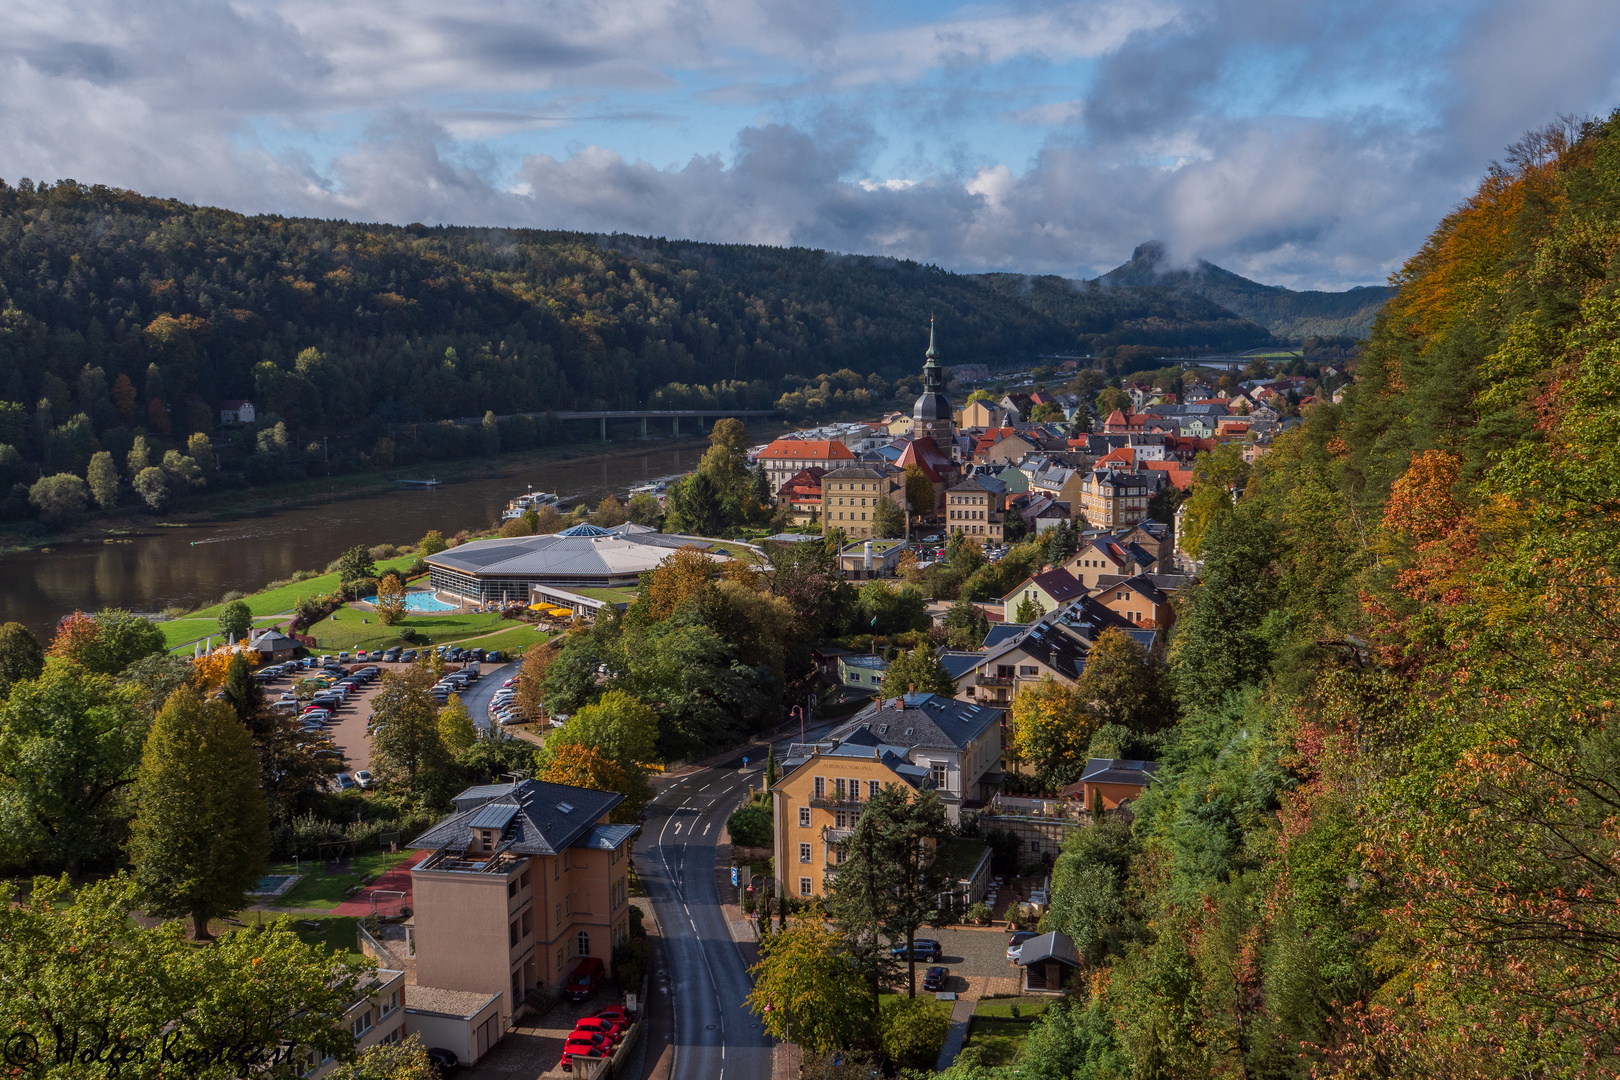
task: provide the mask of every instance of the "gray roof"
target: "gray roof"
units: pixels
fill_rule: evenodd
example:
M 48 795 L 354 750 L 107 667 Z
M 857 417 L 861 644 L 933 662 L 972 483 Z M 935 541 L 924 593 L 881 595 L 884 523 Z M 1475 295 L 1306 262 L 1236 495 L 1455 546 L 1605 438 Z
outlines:
M 902 698 L 880 697 L 841 728 L 833 732 L 832 738 L 842 741 L 852 738 L 859 729 L 866 728 L 872 736 L 886 744 L 907 749 L 964 749 L 993 724 L 999 724 L 1005 710 L 991 708 L 974 702 L 960 701 L 930 693 L 906 695 Z
M 885 479 L 897 477 L 903 474 L 903 470 L 885 462 L 873 462 L 849 465 L 828 471 L 824 476 L 823 481 L 838 479 Z
M 525 577 L 585 578 L 589 579 L 634 576 L 658 566 L 673 550 L 689 544 L 707 548 L 714 542 L 700 538 L 662 534 L 643 526 L 627 523 L 608 531 L 589 526 L 577 526 L 563 533 L 474 541 L 425 557 L 430 565 L 471 574 Z
M 1072 966 L 1079 967 L 1079 961 L 1071 939 L 1060 931 L 1052 931 L 1039 937 L 1027 940 L 1022 945 L 1016 964 L 1021 967 L 1054 959 Z
M 632 824 L 622 824 L 618 825 L 598 825 L 581 841 L 572 846 L 576 847 L 610 851 L 614 850 L 637 833 L 640 827 Z
M 1141 760 L 1091 758 L 1088 762 L 1078 782 L 1111 783 L 1144 786 L 1152 782 L 1160 766 L 1160 762 Z
M 488 785 L 467 789 L 453 800 L 457 810 L 434 825 L 406 846 L 417 850 L 465 847 L 471 842 L 474 828 L 502 828 L 503 849 L 520 854 L 554 855 L 589 838 L 599 819 L 624 800 L 624 795 L 526 779 L 514 784 Z M 494 824 L 504 814 L 504 824 Z
M 1011 622 L 991 623 L 984 640 L 981 644 L 982 648 L 988 651 L 1018 636 L 1028 629 L 1031 624 Z
M 948 651 L 941 654 L 939 658 L 948 676 L 954 680 L 973 668 L 978 661 L 982 658 L 982 654 L 977 652 L 962 652 Z

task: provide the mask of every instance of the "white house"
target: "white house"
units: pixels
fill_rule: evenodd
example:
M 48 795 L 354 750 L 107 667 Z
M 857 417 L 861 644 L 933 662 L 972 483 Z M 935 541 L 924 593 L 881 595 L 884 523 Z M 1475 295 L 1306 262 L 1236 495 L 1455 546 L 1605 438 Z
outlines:
M 249 424 L 254 422 L 256 414 L 253 404 L 248 400 L 232 399 L 221 402 L 220 413 L 222 426 L 237 423 Z

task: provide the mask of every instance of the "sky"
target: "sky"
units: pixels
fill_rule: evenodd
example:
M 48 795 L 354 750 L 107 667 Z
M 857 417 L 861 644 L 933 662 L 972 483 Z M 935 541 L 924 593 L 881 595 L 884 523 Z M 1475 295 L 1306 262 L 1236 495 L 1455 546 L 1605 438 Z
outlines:
M 541 227 L 822 248 L 911 258 L 956 270 L 1098 275 L 1153 238 L 1180 260 L 1202 257 L 1268 284 L 1335 289 L 1385 281 L 1513 140 L 1566 114 L 1605 116 L 1620 102 L 1620 4 L 1610 0 L 1018 0 L 971 4 L 821 0 L 237 0 L 7 0 L 0 37 L 0 177 L 107 184 L 236 210 L 406 223 Z

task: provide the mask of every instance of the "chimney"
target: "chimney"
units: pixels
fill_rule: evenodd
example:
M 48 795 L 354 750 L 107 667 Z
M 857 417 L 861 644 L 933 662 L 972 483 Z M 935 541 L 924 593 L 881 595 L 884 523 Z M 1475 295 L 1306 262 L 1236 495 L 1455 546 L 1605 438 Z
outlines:
M 873 548 L 871 540 L 867 540 L 864 544 L 864 569 L 869 573 L 873 567 Z

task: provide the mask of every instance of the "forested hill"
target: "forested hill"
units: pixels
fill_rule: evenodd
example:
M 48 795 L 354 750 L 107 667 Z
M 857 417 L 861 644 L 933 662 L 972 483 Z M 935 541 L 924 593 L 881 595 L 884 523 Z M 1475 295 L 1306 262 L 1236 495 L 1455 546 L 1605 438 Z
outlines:
M 1137 246 L 1130 260 L 1088 284 L 1109 288 L 1157 288 L 1200 298 L 1261 325 L 1280 338 L 1297 341 L 1310 337 L 1366 337 L 1380 308 L 1396 290 L 1389 286 L 1364 286 L 1341 292 L 1299 291 L 1257 283 L 1200 258 L 1192 267 L 1170 266 L 1163 244 L 1151 242 Z
M 176 433 L 210 430 L 221 399 L 246 398 L 284 418 L 299 438 L 358 424 L 552 408 L 632 407 L 655 396 L 679 405 L 690 386 L 739 381 L 720 390 L 721 404 L 768 406 L 803 380 L 842 368 L 895 381 L 919 370 L 930 314 L 937 314 L 946 362 L 1024 362 L 1035 353 L 1105 348 L 1135 325 L 1156 348 L 1187 351 L 1265 342 L 1264 330 L 1198 303 L 1081 291 L 1061 305 L 1034 305 L 1019 290 L 909 262 L 790 249 L 520 230 L 402 227 L 236 214 L 69 182 L 0 188 L 0 396 L 34 412 L 41 398 L 50 401 L 49 427 L 83 412 L 95 427 L 147 425 L 150 401 L 160 400 Z M 136 397 L 111 393 L 122 376 Z M 0 441 L 19 445 L 19 433 L 0 431 Z
M 1087 960 L 1080 1005 L 1049 1025 L 1059 1050 L 1044 1068 L 1020 1062 L 1021 1077 L 1278 1077 L 1585 1078 L 1620 1074 L 1620 595 L 1620 113 L 1606 122 L 1530 135 L 1405 265 L 1362 353 L 1355 383 L 1343 405 L 1319 404 L 1250 471 L 1237 456 L 1202 461 L 1186 516 L 1204 519 L 1201 582 L 1183 593 L 1169 659 L 1181 715 L 1171 728 L 1147 734 L 1164 765 L 1128 823 L 1081 830 L 1056 863 L 1051 927 L 1068 931 Z M 987 1080 L 1000 1070 L 951 1069 L 948 1080 Z

